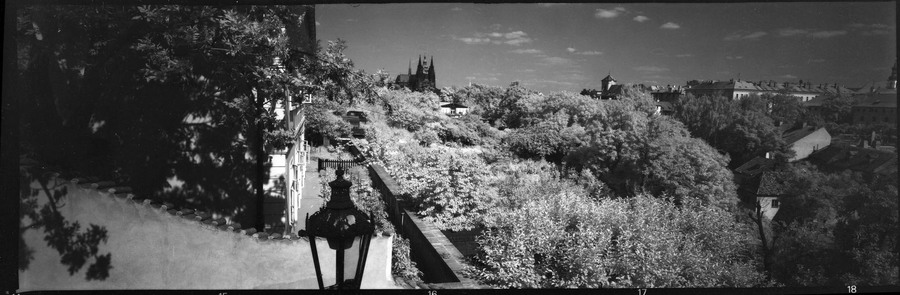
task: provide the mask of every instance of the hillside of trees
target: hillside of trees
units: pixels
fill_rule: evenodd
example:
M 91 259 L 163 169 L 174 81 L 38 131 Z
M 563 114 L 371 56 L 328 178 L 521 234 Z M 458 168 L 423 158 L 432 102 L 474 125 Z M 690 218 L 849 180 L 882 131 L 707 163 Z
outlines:
M 750 206 L 739 206 L 729 165 L 732 155 L 748 155 L 773 150 L 782 158 L 791 156 L 780 137 L 778 126 L 811 120 L 801 107 L 782 97 L 754 97 L 738 104 L 690 97 L 678 104 L 680 114 L 671 117 L 655 114 L 655 104 L 647 94 L 631 88 L 621 100 L 603 101 L 568 92 L 543 95 L 514 84 L 507 87 L 476 85 L 459 88 L 445 88 L 438 94 L 380 88 L 375 99 L 352 107 L 368 111 L 371 123 L 365 124 L 366 139 L 353 141 L 371 160 L 383 164 L 403 189 L 403 196 L 422 218 L 447 231 L 482 229 L 477 255 L 471 259 L 468 275 L 492 286 L 514 288 L 627 287 L 744 287 L 896 284 L 897 278 L 896 222 L 896 214 L 880 214 L 884 209 L 872 210 L 871 205 L 897 209 L 896 188 L 889 180 L 824 173 L 813 167 L 791 165 L 794 177 L 787 180 L 797 188 L 782 208 L 802 213 L 800 218 L 788 213 L 774 222 L 764 249 Z M 838 186 L 845 177 L 852 182 L 825 205 L 809 205 L 818 189 L 812 182 Z M 454 119 L 439 112 L 440 101 L 458 101 L 470 106 L 469 114 Z M 786 105 L 780 112 L 767 112 L 767 104 Z M 828 265 L 853 265 L 837 272 Z M 709 112 L 707 108 L 721 109 L 725 116 Z

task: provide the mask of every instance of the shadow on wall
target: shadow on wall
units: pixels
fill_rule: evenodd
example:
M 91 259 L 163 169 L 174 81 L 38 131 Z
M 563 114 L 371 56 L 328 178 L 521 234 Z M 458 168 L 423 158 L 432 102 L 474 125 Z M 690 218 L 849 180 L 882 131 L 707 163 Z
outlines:
M 43 238 L 47 246 L 57 251 L 61 258 L 60 263 L 66 266 L 69 274 L 74 276 L 89 262 L 85 276 L 86 280 L 103 280 L 107 278 L 112 267 L 111 262 L 111 253 L 102 254 L 99 250 L 100 243 L 106 243 L 108 239 L 108 233 L 105 227 L 90 223 L 84 230 L 78 221 L 73 222 L 66 219 L 60 212 L 66 205 L 66 197 L 68 190 L 65 183 L 57 184 L 53 179 L 53 174 L 24 169 L 20 169 L 20 193 L 19 266 L 20 271 L 28 270 L 34 257 L 35 250 L 26 243 L 24 237 L 27 231 L 36 231 L 43 232 Z M 48 198 L 38 198 L 43 195 Z

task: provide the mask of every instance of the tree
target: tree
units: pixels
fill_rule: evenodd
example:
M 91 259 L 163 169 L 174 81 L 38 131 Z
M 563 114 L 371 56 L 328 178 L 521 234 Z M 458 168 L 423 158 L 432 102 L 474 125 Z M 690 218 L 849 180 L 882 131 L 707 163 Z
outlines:
M 696 287 L 750 287 L 765 284 L 751 257 L 745 255 L 750 245 L 748 228 L 734 221 L 730 213 L 689 200 L 683 206 L 676 206 L 670 201 L 641 195 L 631 199 L 616 199 L 606 198 L 594 203 L 572 184 L 556 178 L 542 176 L 527 184 L 515 183 L 518 202 L 493 207 L 485 219 L 486 231 L 478 238 L 480 251 L 476 259 L 479 266 L 469 269 L 469 273 L 485 283 L 503 288 Z
M 781 131 L 776 125 L 773 116 L 781 120 L 791 120 L 796 121 L 801 112 L 795 108 L 777 112 L 774 116 L 769 110 L 770 101 L 776 101 L 780 105 L 785 105 L 797 107 L 793 97 L 777 96 L 769 100 L 754 94 L 737 101 L 733 101 L 714 96 L 707 96 L 695 97 L 689 94 L 674 103 L 674 117 L 685 124 L 691 134 L 705 140 L 712 146 L 731 157 L 729 167 L 736 167 L 755 157 L 771 152 L 776 159 L 788 159 L 793 156 L 792 152 L 781 137 Z
M 781 93 L 773 95 L 772 94 L 762 96 L 769 104 L 769 115 L 776 123 L 791 126 L 804 122 L 807 118 L 807 112 L 799 98 L 788 94 L 779 94 Z
M 865 176 L 855 172 L 825 173 L 808 164 L 790 166 L 787 182 L 792 189 L 782 203 L 773 225 L 773 232 L 778 238 L 774 244 L 772 275 L 774 279 L 787 285 L 828 285 L 833 283 L 867 285 L 889 285 L 898 283 L 898 270 L 897 233 L 898 227 L 896 175 Z
M 112 178 L 130 185 L 139 193 L 182 206 L 205 208 L 262 229 L 257 211 L 261 210 L 262 183 L 268 180 L 266 165 L 269 151 L 288 145 L 290 132 L 275 117 L 274 105 L 290 97 L 298 104 L 303 97 L 299 93 L 316 93 L 333 100 L 349 104 L 361 99 L 371 99 L 368 80 L 352 69 L 352 62 L 342 54 L 344 42 L 332 42 L 326 50 L 302 48 L 288 34 L 312 7 L 302 6 L 255 6 L 225 7 L 184 6 L 96 6 L 88 7 L 25 6 L 18 13 L 19 66 L 24 82 L 21 92 L 23 110 L 32 116 L 22 127 L 24 148 L 39 160 L 108 179 Z M 279 59 L 284 69 L 272 64 Z

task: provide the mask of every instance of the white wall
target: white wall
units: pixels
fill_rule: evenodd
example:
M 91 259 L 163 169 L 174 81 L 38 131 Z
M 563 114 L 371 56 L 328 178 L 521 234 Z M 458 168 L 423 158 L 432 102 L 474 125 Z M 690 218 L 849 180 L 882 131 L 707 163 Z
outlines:
M 767 220 L 771 221 L 778 212 L 779 208 L 772 208 L 772 200 L 778 200 L 778 197 L 757 197 L 757 201 L 759 202 L 762 209 L 763 215 Z
M 153 207 L 92 189 L 87 189 L 58 179 L 50 181 L 67 188 L 68 192 L 59 203 L 66 203 L 59 211 L 70 222 L 79 222 L 83 230 L 93 224 L 103 227 L 108 231 L 108 240 L 100 245 L 98 254 L 111 253 L 111 267 L 109 277 L 101 281 L 87 281 L 84 277 L 91 259 L 77 272 L 71 275 L 60 261 L 60 253 L 46 245 L 43 229 L 26 230 L 23 234 L 24 243 L 35 252 L 27 269 L 19 272 L 20 292 L 40 290 L 181 289 L 316 289 L 317 285 L 308 240 L 304 239 L 261 240 L 244 234 L 223 230 L 175 215 Z M 362 288 L 396 288 L 390 274 L 392 237 L 379 235 L 372 239 Z M 334 282 L 334 251 L 328 251 L 326 240 L 317 240 L 326 286 Z M 38 197 L 40 206 L 48 201 L 43 192 Z M 356 256 L 355 247 L 348 250 L 351 259 Z M 23 217 L 21 224 L 30 224 L 28 217 Z M 40 188 L 39 183 L 33 182 L 32 188 Z
M 819 129 L 803 138 L 791 145 L 791 149 L 795 152 L 795 156 L 788 161 L 790 162 L 798 161 L 808 157 L 812 152 L 823 149 L 830 145 L 832 138 L 825 128 L 819 128 Z

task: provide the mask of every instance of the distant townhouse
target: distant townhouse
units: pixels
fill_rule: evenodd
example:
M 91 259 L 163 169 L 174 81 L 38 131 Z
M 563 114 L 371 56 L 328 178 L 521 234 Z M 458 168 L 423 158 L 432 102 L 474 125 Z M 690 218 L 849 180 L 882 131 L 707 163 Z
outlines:
M 456 117 L 464 115 L 468 113 L 468 107 L 459 103 L 453 102 L 451 103 L 443 104 L 440 108 L 441 113 L 443 113 L 451 117 Z
M 853 122 L 857 124 L 890 123 L 897 124 L 897 64 L 895 60 L 892 72 L 885 82 L 879 83 L 869 83 L 859 89 L 855 94 L 858 98 L 857 103 L 853 106 L 852 111 Z
M 892 68 L 892 71 L 888 78 L 884 81 L 870 82 L 856 89 L 855 90 L 854 95 L 864 95 L 876 93 L 892 93 L 896 94 L 897 85 L 898 81 L 897 68 L 897 62 L 895 59 L 895 63 Z
M 852 111 L 853 123 L 858 124 L 887 123 L 897 124 L 897 94 L 894 90 L 893 93 L 880 93 L 870 94 L 858 100 L 856 104 L 852 107 Z
M 767 93 L 772 94 L 786 93 L 796 97 L 802 102 L 806 102 L 823 95 L 835 93 L 844 93 L 849 94 L 854 92 L 845 87 L 834 84 L 814 84 L 807 82 L 801 81 L 795 84 L 786 82 L 782 83 L 778 83 L 774 81 L 757 81 L 759 82 L 736 80 L 733 79 L 728 81 L 717 81 L 713 80 L 701 81 L 689 81 L 684 91 L 695 96 L 712 95 L 727 97 L 733 100 L 737 100 L 748 97 L 753 94 L 762 95 Z

